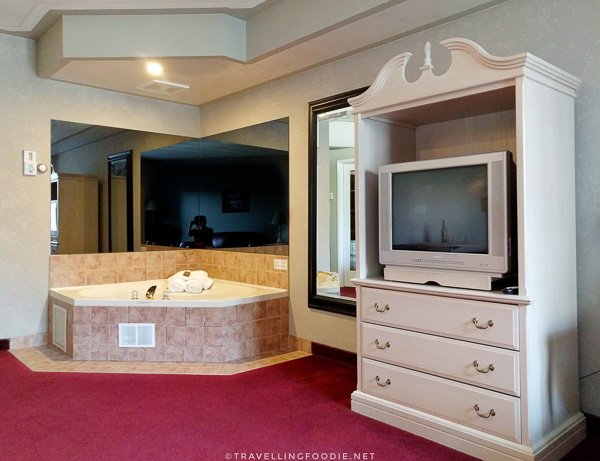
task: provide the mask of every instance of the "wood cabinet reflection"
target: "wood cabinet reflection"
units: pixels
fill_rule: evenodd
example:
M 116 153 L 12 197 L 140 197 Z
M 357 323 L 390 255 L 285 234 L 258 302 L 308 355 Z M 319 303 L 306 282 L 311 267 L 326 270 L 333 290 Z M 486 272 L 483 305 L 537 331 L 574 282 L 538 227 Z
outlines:
M 51 210 L 52 216 L 51 243 L 51 254 L 63 254 L 96 253 L 98 249 L 98 180 L 94 176 L 64 173 L 60 175 L 53 174 L 51 181 Z
M 131 165 L 132 151 L 115 154 L 108 156 L 108 199 L 109 207 L 108 212 L 109 226 L 109 252 L 120 252 L 133 251 L 133 223 L 132 200 L 132 173 Z

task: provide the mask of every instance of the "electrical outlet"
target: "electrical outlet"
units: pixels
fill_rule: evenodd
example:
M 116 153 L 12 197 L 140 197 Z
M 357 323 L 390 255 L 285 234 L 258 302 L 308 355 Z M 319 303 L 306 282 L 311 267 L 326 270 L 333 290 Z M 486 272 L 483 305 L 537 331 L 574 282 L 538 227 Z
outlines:
M 0 339 L 0 350 L 9 350 L 10 348 L 10 339 Z
M 279 270 L 286 270 L 287 272 L 288 267 L 287 260 L 285 259 L 274 259 L 274 269 Z

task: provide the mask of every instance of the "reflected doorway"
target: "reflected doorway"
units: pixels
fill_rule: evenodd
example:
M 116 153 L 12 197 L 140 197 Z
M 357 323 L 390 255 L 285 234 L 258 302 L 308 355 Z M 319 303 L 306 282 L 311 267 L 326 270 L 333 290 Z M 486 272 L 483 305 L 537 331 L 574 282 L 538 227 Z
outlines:
M 314 102 L 309 104 L 311 122 L 310 129 L 310 146 L 309 169 L 310 184 L 309 285 L 309 306 L 333 312 L 349 315 L 356 315 L 356 295 L 352 280 L 356 274 L 355 219 L 355 122 L 347 98 L 361 94 L 363 89 Z
M 317 230 L 317 294 L 328 297 L 353 300 L 355 296 L 354 284 L 350 281 L 355 275 L 354 234 L 353 211 L 354 206 L 353 187 L 355 150 L 354 143 L 354 119 L 348 108 L 347 107 L 318 114 L 317 131 L 318 135 L 317 158 Z
M 338 251 L 338 267 L 340 275 L 340 296 L 350 297 L 355 298 L 355 291 L 352 279 L 356 277 L 356 270 L 355 223 L 354 219 L 355 215 L 354 187 L 355 183 L 355 165 L 354 158 L 350 159 L 338 160 L 337 169 L 337 186 L 338 192 L 337 209 L 338 227 L 337 225 Z

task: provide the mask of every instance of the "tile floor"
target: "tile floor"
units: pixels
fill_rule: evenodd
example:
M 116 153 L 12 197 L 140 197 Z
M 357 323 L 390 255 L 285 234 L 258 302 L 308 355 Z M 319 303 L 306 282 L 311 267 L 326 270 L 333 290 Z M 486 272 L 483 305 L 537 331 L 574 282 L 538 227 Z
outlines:
M 231 375 L 307 356 L 311 354 L 299 350 L 291 351 L 283 350 L 223 363 L 151 362 L 137 362 L 129 361 L 125 362 L 107 361 L 75 361 L 58 349 L 48 346 L 31 347 L 9 351 L 30 369 L 37 372 L 66 372 L 89 373 L 126 373 L 149 374 L 187 374 L 210 375 Z

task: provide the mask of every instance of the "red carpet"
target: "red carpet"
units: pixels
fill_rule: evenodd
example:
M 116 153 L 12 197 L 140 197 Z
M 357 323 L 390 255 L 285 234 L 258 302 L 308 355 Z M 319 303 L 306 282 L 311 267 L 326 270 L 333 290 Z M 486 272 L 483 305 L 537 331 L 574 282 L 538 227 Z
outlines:
M 33 373 L 6 351 L 0 353 L 0 460 L 76 460 L 81 461 L 160 460 L 339 460 L 354 459 L 380 461 L 469 460 L 467 456 L 352 412 L 350 408 L 350 394 L 355 386 L 355 369 L 348 365 L 313 356 L 233 376 L 205 376 Z
M 356 298 L 356 288 L 354 287 L 340 287 L 340 295 L 346 297 Z

